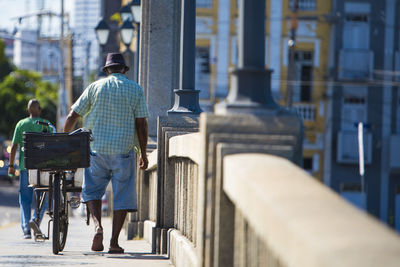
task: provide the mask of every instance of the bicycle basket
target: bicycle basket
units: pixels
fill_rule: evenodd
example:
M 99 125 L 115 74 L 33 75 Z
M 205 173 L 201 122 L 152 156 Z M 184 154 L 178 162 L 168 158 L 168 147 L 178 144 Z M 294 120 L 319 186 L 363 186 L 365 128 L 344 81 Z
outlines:
M 90 147 L 89 142 L 90 133 L 85 131 L 74 134 L 62 133 L 47 133 L 25 132 L 24 135 L 24 151 L 25 167 L 28 169 L 51 170 L 63 170 L 79 168 L 85 168 L 90 166 Z

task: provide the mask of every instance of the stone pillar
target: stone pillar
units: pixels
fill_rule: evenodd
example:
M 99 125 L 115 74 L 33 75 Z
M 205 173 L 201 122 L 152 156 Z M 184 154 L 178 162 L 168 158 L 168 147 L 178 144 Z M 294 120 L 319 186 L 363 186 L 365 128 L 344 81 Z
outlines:
M 181 9 L 180 0 L 161 1 L 155 0 L 147 0 L 141 2 L 142 7 L 142 12 L 140 44 L 139 73 L 139 84 L 143 87 L 148 105 L 150 114 L 148 121 L 149 127 L 149 144 L 156 142 L 157 130 L 157 117 L 166 115 L 167 110 L 169 110 L 173 102 L 173 89 L 178 87 L 179 67 L 179 50 L 180 18 Z
M 174 203 L 174 188 L 175 178 L 169 167 L 168 160 L 168 142 L 171 137 L 194 131 L 198 131 L 198 122 L 196 117 L 201 111 L 199 104 L 199 91 L 195 89 L 195 46 L 196 24 L 196 0 L 181 0 L 180 46 L 179 57 L 179 88 L 174 90 L 175 96 L 175 101 L 173 107 L 168 112 L 168 117 L 162 116 L 158 118 L 158 166 L 159 174 L 158 200 L 159 212 L 157 218 L 157 226 L 166 229 L 174 226 L 174 215 L 173 211 Z
M 167 253 L 167 233 L 169 229 L 174 227 L 175 188 L 175 178 L 174 167 L 168 159 L 169 155 L 169 139 L 175 136 L 190 133 L 197 132 L 199 124 L 198 121 L 198 116 L 190 115 L 176 115 L 162 116 L 158 117 L 157 154 L 157 174 L 158 178 L 157 189 L 157 217 L 156 228 L 160 229 L 157 233 L 161 234 L 156 236 L 156 252 L 163 254 Z
M 175 176 L 173 169 L 168 160 L 169 148 L 169 139 L 174 136 L 198 131 L 198 115 L 201 111 L 199 104 L 199 91 L 195 89 L 195 52 L 196 0 L 181 0 L 181 21 L 179 61 L 179 88 L 174 90 L 175 94 L 175 103 L 171 110 L 168 111 L 168 116 L 162 116 L 158 117 L 158 126 L 157 143 L 158 155 L 157 164 L 158 168 L 157 201 L 157 217 L 156 228 L 157 228 L 155 240 L 157 253 L 167 254 L 167 231 L 174 226 L 175 183 Z
M 172 105 L 173 97 L 173 90 L 178 87 L 179 67 L 179 45 L 180 23 L 180 0 L 161 1 L 155 0 L 141 1 L 142 17 L 140 27 L 139 62 L 139 83 L 143 88 L 151 117 L 148 118 L 149 132 L 148 150 L 156 149 L 157 141 L 157 118 L 160 116 L 165 116 Z M 141 216 L 133 213 L 129 216 L 129 221 L 126 228 L 128 237 L 132 237 L 136 232 L 140 234 Z

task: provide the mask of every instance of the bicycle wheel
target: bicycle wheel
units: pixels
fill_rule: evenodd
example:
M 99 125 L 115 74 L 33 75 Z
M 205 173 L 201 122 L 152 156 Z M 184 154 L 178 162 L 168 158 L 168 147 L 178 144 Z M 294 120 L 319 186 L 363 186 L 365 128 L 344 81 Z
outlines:
M 68 228 L 68 211 L 66 194 L 66 190 L 60 178 L 60 174 L 55 174 L 54 178 L 53 187 L 53 240 L 52 238 L 53 244 L 53 253 L 56 254 L 64 249 L 66 241 Z
M 60 176 L 57 172 L 54 176 L 53 185 L 53 231 L 52 240 L 53 254 L 57 254 L 60 250 L 60 237 L 59 233 L 60 227 L 60 215 L 59 211 L 60 205 Z
M 59 239 L 60 243 L 60 247 L 59 250 L 61 251 L 64 249 L 66 242 L 68 227 L 68 207 L 67 194 L 66 189 L 65 180 L 62 180 L 62 188 L 60 196 L 60 207 L 59 211 L 60 215 L 59 232 L 60 237 Z

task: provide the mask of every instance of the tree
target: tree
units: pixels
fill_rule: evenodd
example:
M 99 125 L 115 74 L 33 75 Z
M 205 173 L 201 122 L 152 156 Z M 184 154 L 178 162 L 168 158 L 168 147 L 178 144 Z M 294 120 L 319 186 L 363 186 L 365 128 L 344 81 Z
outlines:
M 8 60 L 6 57 L 5 52 L 5 45 L 2 39 L 0 39 L 0 82 L 10 73 L 13 71 L 13 66 Z
M 39 74 L 35 72 L 23 70 L 16 70 L 7 76 L 0 84 L 0 133 L 10 139 L 12 138 L 13 132 L 17 122 L 28 115 L 26 111 L 27 104 L 30 99 L 35 98 L 40 102 L 42 110 L 42 117 L 47 119 L 53 123 L 56 121 L 57 97 L 57 86 L 48 82 L 44 82 Z

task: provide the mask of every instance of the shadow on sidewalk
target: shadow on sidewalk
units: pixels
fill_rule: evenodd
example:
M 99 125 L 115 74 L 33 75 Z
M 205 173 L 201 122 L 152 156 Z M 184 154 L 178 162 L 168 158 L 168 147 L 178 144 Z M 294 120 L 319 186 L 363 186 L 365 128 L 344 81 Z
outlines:
M 123 254 L 110 254 L 106 252 L 89 252 L 83 254 L 86 255 L 91 256 L 95 255 L 102 256 L 106 256 L 107 258 L 122 259 L 130 259 L 149 260 L 165 260 L 169 258 L 166 256 L 153 254 L 151 253 L 131 253 L 127 252 Z

